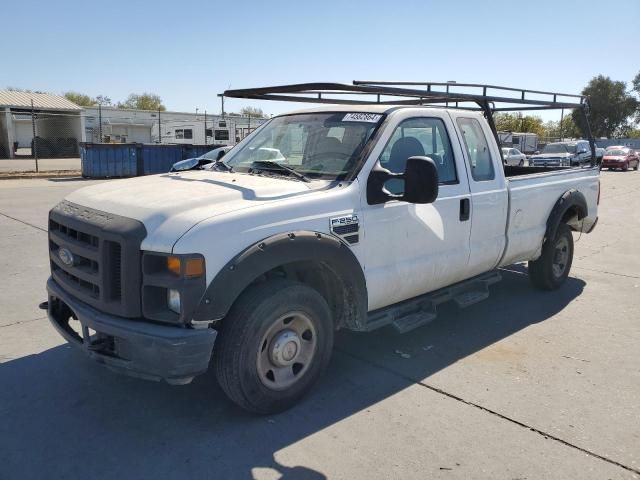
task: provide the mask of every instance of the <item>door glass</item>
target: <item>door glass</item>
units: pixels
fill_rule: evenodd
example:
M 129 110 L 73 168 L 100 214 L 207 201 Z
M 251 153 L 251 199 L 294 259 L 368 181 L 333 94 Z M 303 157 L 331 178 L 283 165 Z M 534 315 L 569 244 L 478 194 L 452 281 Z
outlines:
M 412 156 L 427 156 L 433 160 L 438 170 L 440 184 L 453 184 L 458 183 L 453 152 L 445 126 L 442 120 L 435 118 L 413 118 L 402 121 L 397 127 L 379 158 L 380 165 L 394 173 L 404 173 L 407 159 Z M 390 193 L 401 194 L 404 190 L 404 181 L 399 179 L 392 179 L 384 185 Z
M 493 180 L 495 176 L 493 165 L 488 144 L 480 123 L 476 118 L 457 118 L 458 125 L 462 133 L 466 150 L 470 163 L 472 176 L 475 181 L 482 181 Z

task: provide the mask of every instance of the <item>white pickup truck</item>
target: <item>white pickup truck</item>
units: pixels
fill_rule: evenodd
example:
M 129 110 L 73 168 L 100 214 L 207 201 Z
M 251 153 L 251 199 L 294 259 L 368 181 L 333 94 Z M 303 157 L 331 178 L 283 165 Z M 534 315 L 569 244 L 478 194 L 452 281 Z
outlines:
M 51 323 L 68 340 L 92 358 L 117 371 L 144 378 L 184 385 L 212 366 L 224 391 L 235 403 L 252 412 L 269 413 L 288 408 L 310 389 L 329 361 L 336 329 L 367 331 L 390 325 L 404 333 L 434 319 L 438 303 L 452 299 L 462 307 L 488 297 L 488 286 L 499 279 L 498 267 L 528 260 L 531 283 L 542 289 L 558 289 L 569 275 L 573 253 L 573 232 L 590 232 L 596 224 L 599 194 L 599 170 L 596 164 L 585 168 L 504 167 L 492 127 L 481 112 L 457 108 L 431 108 L 419 105 L 347 104 L 281 115 L 271 119 L 229 152 L 215 169 L 172 173 L 107 182 L 77 190 L 50 211 L 49 234 L 51 269 L 46 306 Z

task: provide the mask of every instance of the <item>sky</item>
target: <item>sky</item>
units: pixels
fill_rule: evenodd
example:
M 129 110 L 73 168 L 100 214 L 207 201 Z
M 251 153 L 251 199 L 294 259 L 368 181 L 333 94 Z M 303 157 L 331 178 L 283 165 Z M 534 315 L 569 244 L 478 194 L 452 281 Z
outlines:
M 3 39 L 0 88 L 15 87 L 58 93 L 73 90 L 93 96 L 108 95 L 114 102 L 123 100 L 131 93 L 153 92 L 159 94 L 168 110 L 220 112 L 219 94 L 226 89 L 321 81 L 350 83 L 354 79 L 376 80 L 455 81 L 462 83 L 483 83 L 578 94 L 591 78 L 599 74 L 629 83 L 640 70 L 640 0 L 578 1 L 563 0 L 526 2 L 494 0 L 396 0 L 200 1 L 125 1 L 89 2 L 76 0 L 36 1 L 0 0 Z M 227 113 L 249 105 L 261 108 L 268 114 L 278 114 L 301 105 L 229 99 L 224 103 Z

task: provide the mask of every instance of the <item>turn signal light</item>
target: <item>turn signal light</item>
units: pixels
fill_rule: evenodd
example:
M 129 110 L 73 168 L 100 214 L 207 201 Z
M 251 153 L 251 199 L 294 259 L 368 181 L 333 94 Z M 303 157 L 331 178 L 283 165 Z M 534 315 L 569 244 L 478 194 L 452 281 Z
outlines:
M 196 278 L 204 275 L 205 268 L 204 267 L 204 259 L 200 257 L 192 258 L 185 258 L 177 256 L 167 256 L 167 269 L 177 276 L 183 276 L 186 278 Z
M 167 269 L 171 272 L 178 276 L 182 275 L 181 274 L 181 260 L 179 257 L 173 256 L 168 256 L 167 259 Z
M 186 261 L 184 275 L 188 278 L 194 278 L 202 276 L 204 273 L 204 258 L 187 258 Z

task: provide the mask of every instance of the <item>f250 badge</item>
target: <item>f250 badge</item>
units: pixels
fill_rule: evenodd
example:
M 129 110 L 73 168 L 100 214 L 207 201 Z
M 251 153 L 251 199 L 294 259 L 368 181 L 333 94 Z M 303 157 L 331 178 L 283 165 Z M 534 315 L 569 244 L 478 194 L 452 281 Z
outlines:
M 352 214 L 330 219 L 330 228 L 332 233 L 340 237 L 351 245 L 355 244 L 359 242 L 359 220 L 357 214 Z

